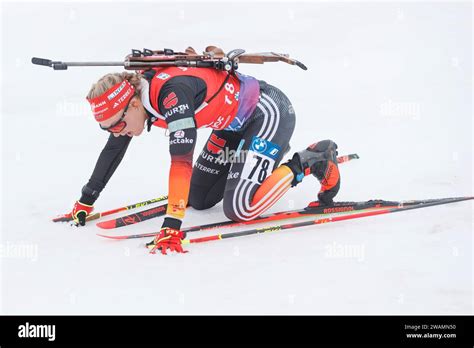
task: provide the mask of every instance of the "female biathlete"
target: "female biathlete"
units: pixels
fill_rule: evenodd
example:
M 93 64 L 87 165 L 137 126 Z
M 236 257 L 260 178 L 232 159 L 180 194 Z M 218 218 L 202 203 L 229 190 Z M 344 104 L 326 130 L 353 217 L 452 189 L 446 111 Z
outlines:
M 70 215 L 78 225 L 84 225 L 87 215 L 91 213 L 95 202 L 120 163 L 133 136 L 140 136 L 146 126 L 149 132 L 152 125 L 168 129 L 171 164 L 169 173 L 168 204 L 167 211 L 159 234 L 147 245 L 153 253 L 157 250 L 183 252 L 181 241 L 186 235 L 180 230 L 187 205 L 199 210 L 209 209 L 222 200 L 225 216 L 235 221 L 247 221 L 256 218 L 268 209 L 292 187 L 302 181 L 303 177 L 312 174 L 321 182 L 321 189 L 318 194 L 319 204 L 331 204 L 340 187 L 340 178 L 337 161 L 337 145 L 331 140 L 320 141 L 293 155 L 291 160 L 279 166 L 285 153 L 289 151 L 289 143 L 295 127 L 295 113 L 289 100 L 279 89 L 255 78 L 235 72 L 226 72 L 211 68 L 158 67 L 139 73 L 124 72 L 106 75 L 92 86 L 87 96 L 94 116 L 101 129 L 112 133 L 97 161 L 95 168 L 88 182 L 82 189 L 82 196 L 75 204 Z M 193 168 L 193 156 L 198 128 L 209 127 L 213 130 Z

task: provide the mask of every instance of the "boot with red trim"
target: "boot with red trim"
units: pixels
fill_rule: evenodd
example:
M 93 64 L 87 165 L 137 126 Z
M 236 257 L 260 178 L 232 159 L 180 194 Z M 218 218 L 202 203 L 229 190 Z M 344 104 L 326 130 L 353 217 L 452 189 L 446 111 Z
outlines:
M 302 181 L 305 176 L 312 174 L 317 178 L 321 185 L 321 188 L 318 194 L 318 199 L 321 205 L 333 205 L 333 200 L 340 188 L 340 176 L 337 159 L 337 144 L 330 140 L 324 140 L 313 144 L 303 151 L 296 152 L 291 160 L 284 164 L 292 170 L 294 177 L 292 186 L 295 186 Z

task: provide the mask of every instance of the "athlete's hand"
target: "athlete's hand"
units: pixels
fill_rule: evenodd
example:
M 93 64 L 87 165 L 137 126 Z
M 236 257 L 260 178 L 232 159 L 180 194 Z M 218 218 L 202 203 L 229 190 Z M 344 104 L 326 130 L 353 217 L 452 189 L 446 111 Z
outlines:
M 68 217 L 72 218 L 76 226 L 84 226 L 86 222 L 86 217 L 94 210 L 93 205 L 89 205 L 79 202 L 81 201 L 76 201 L 73 208 L 71 213 L 67 214 Z
M 185 236 L 185 235 L 182 231 L 176 230 L 169 228 L 162 228 L 159 233 L 154 240 L 147 244 L 147 246 L 150 250 L 150 253 L 155 254 L 157 250 L 161 250 L 161 254 L 167 255 L 166 251 L 169 249 L 170 251 L 174 251 L 178 253 L 185 253 L 188 251 L 183 250 L 181 243 Z
M 167 217 L 164 220 L 162 227 L 159 234 L 150 242 L 146 245 L 149 250 L 150 248 L 150 253 L 155 254 L 157 250 L 161 250 L 161 253 L 165 255 L 167 250 L 174 251 L 178 253 L 186 253 L 187 251 L 183 250 L 181 241 L 185 238 L 186 234 L 179 230 L 181 226 L 181 220 L 173 218 Z

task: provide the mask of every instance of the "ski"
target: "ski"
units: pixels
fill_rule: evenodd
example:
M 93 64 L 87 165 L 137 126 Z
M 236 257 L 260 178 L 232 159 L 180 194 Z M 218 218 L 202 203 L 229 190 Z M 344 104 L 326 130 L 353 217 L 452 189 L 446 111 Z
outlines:
M 135 213 L 114 219 L 100 222 L 95 225 L 103 229 L 110 229 L 117 228 L 134 224 L 157 217 L 165 215 L 167 208 L 167 204 L 163 204 L 158 206 Z
M 259 228 L 238 232 L 214 235 L 205 237 L 183 240 L 181 244 L 186 244 L 199 243 L 238 237 L 256 234 L 280 231 L 300 227 L 304 227 L 321 224 L 360 218 L 399 212 L 447 204 L 474 199 L 474 197 L 460 197 L 458 198 L 452 198 L 437 200 L 423 204 L 382 208 L 382 209 L 346 215 L 337 216 L 324 218 L 296 223 L 273 226 L 263 228 Z
M 130 210 L 148 205 L 166 200 L 167 200 L 168 196 L 164 195 L 159 197 L 130 205 L 102 212 L 98 212 L 90 215 L 86 217 L 86 221 L 96 220 L 102 217 L 114 214 L 120 212 Z M 70 214 L 65 214 L 52 219 L 53 222 L 64 222 L 73 221 L 72 217 L 68 216 Z
M 370 209 L 401 207 L 432 203 L 447 200 L 460 199 L 458 198 L 443 198 L 439 199 L 418 200 L 402 201 L 388 201 L 380 199 L 356 202 L 337 202 L 330 206 L 321 206 L 316 202 L 311 202 L 306 208 L 297 210 L 279 212 L 261 216 L 249 221 L 236 222 L 231 220 L 201 225 L 184 228 L 181 230 L 187 233 L 222 228 L 235 227 L 288 219 L 293 219 L 313 215 L 320 215 L 352 213 L 358 211 Z M 160 232 L 151 232 L 149 233 L 122 235 L 110 235 L 97 233 L 98 236 L 110 239 L 119 240 L 152 237 Z
M 165 214 L 167 205 L 163 205 L 158 207 L 149 209 L 133 214 L 114 219 L 101 222 L 96 224 L 97 227 L 104 229 L 110 229 L 117 228 L 134 224 L 151 219 L 157 217 L 163 216 Z M 339 164 L 344 163 L 354 159 L 359 159 L 359 156 L 356 154 L 349 154 L 337 158 Z
M 359 156 L 356 154 L 348 154 L 350 155 L 345 155 L 337 157 L 338 164 L 344 163 L 354 159 L 359 159 Z

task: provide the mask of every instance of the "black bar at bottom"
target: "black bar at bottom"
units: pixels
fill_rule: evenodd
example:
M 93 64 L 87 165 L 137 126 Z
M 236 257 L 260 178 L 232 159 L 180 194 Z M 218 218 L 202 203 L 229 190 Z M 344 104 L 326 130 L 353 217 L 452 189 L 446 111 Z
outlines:
M 474 325 L 472 316 L 0 316 L 0 347 L 5 348 L 28 345 L 45 346 L 63 344 L 99 344 L 104 345 L 129 344 L 133 346 L 152 344 L 206 344 L 273 344 L 277 343 L 290 345 L 301 344 L 359 344 L 422 345 L 427 346 L 442 345 L 452 347 L 473 346 L 474 340 L 472 329 Z

